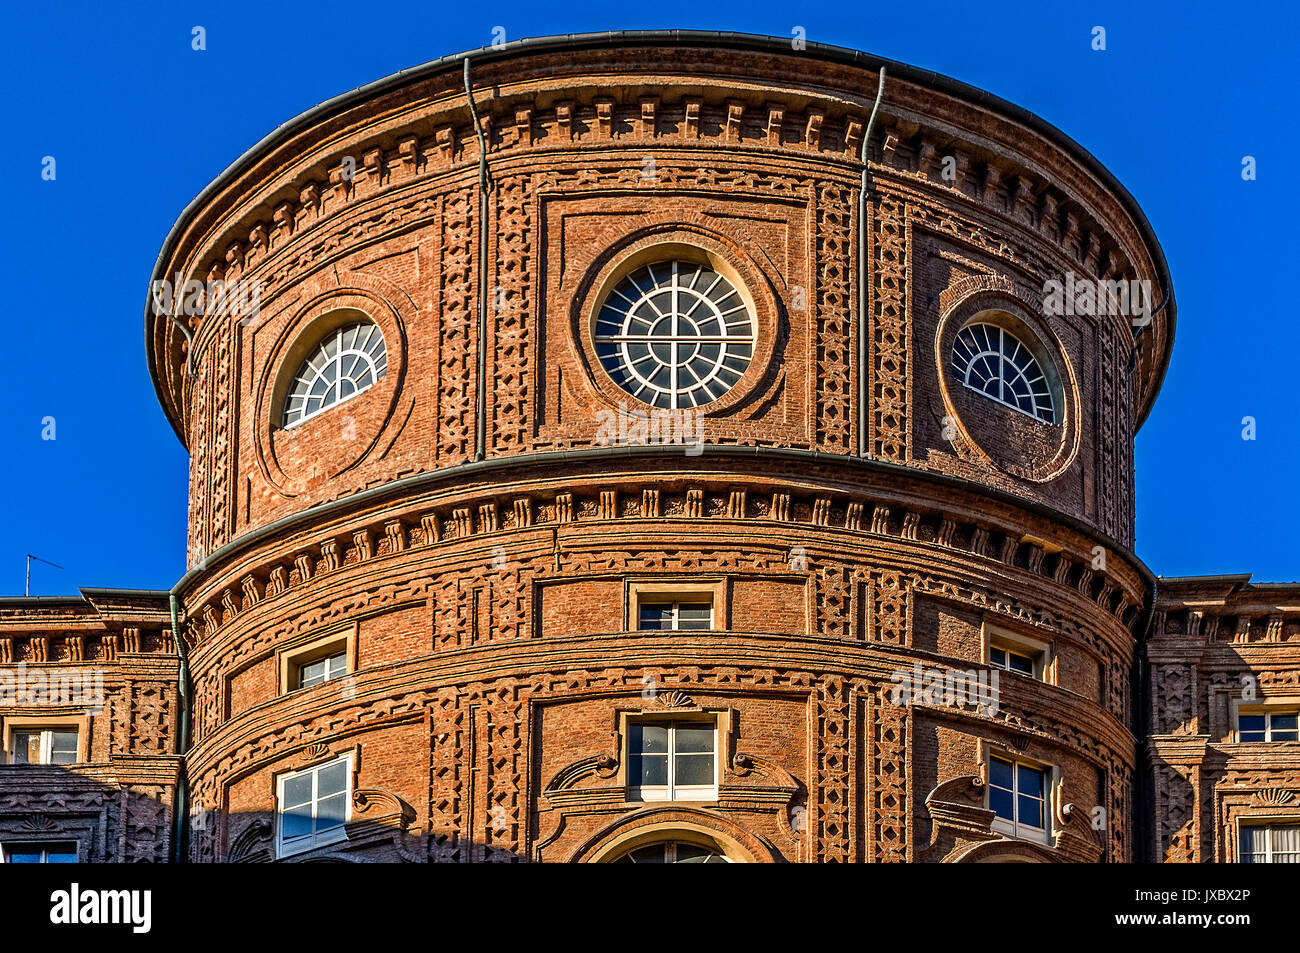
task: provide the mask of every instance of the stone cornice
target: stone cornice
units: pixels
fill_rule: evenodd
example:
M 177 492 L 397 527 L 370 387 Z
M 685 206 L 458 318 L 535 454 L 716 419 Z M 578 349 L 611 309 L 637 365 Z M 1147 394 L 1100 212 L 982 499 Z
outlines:
M 252 606 L 346 567 L 415 549 L 486 542 L 499 534 L 572 524 L 623 522 L 631 529 L 647 520 L 740 521 L 750 527 L 804 525 L 812 535 L 839 531 L 868 540 L 889 540 L 955 554 L 1039 576 L 1054 587 L 1069 587 L 1131 631 L 1140 614 L 1145 583 L 1121 550 L 1108 554 L 1108 572 L 1092 571 L 1089 539 L 1058 533 L 1050 554 L 1037 539 L 1023 536 L 1011 512 L 1003 525 L 982 499 L 977 510 L 908 489 L 792 478 L 787 474 L 764 475 L 749 468 L 710 473 L 565 474 L 550 468 L 535 470 L 528 480 L 489 482 L 478 488 L 462 480 L 428 497 L 404 496 L 388 507 L 370 507 L 333 521 L 320 518 L 294 532 L 275 533 L 270 550 L 258 546 L 229 561 L 218 552 L 205 567 L 177 585 L 186 594 L 184 630 L 188 645 L 199 646 Z M 771 488 L 770 493 L 745 488 L 754 484 Z M 553 488 L 562 477 L 568 485 Z

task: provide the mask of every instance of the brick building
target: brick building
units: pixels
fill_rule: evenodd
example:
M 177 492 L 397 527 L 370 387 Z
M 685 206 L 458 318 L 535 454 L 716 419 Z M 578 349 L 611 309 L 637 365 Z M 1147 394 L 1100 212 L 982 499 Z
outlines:
M 16 690 L 1 700 L 0 846 L 6 857 L 92 860 L 971 861 L 1280 860 L 1296 847 L 1300 613 L 1296 587 L 1251 585 L 1243 577 L 1159 580 L 1134 556 L 1133 440 L 1168 367 L 1176 308 L 1163 252 L 1131 195 L 1079 145 L 1024 110 L 941 76 L 847 50 L 736 35 L 664 33 L 534 39 L 432 62 L 326 102 L 260 141 L 184 210 L 160 252 L 146 309 L 146 347 L 160 402 L 191 456 L 189 570 L 170 593 L 83 591 L 82 598 L 0 602 L 0 672 L 103 674 L 98 703 L 60 705 Z

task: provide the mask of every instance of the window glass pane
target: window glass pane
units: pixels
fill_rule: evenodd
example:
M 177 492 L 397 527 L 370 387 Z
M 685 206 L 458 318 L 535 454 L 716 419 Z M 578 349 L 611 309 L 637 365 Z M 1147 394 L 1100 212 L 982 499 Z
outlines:
M 1021 672 L 1033 675 L 1034 668 L 1032 659 L 1022 655 L 1012 653 L 1009 658 L 1009 666 L 1012 670 Z
M 1300 827 L 1274 827 L 1271 831 L 1272 846 L 1274 851 L 1293 852 L 1300 852 Z
M 1265 739 L 1265 728 L 1266 720 L 1264 715 L 1240 715 L 1238 721 L 1240 741 L 1261 741 Z
M 301 669 L 300 687 L 309 687 L 321 683 L 324 679 L 327 660 L 321 660 L 304 664 Z
M 1022 795 L 1018 799 L 1019 815 L 1017 819 L 1018 823 L 1040 828 L 1044 827 L 1043 818 L 1043 801 Z
M 1035 797 L 1042 798 L 1044 789 L 1044 772 L 1024 765 L 1018 765 L 1019 781 L 1018 793 Z
M 635 785 L 650 786 L 666 786 L 668 782 L 668 754 L 656 755 L 633 754 L 629 759 L 629 782 Z
M 707 603 L 679 604 L 678 621 L 678 628 L 685 630 L 705 630 L 710 628 L 711 620 L 711 605 Z
M 7 863 L 22 864 L 37 864 L 41 863 L 41 852 L 25 848 L 17 848 L 7 851 L 6 857 Z
M 680 724 L 675 728 L 676 738 L 676 751 L 681 752 L 713 752 L 715 730 L 713 724 L 703 723 L 701 724 Z
M 51 731 L 51 763 L 58 764 L 75 763 L 78 755 L 78 732 L 74 730 L 68 730 L 61 729 Z
M 75 851 L 53 850 L 47 853 L 47 863 L 77 863 L 77 856 Z
M 629 728 L 629 762 L 628 779 L 630 784 L 648 786 L 664 786 L 668 784 L 668 750 L 669 726 L 661 724 L 631 724 Z
M 328 678 L 336 678 L 346 674 L 346 656 L 343 652 L 331 657 L 328 661 Z
M 666 753 L 668 749 L 668 726 L 652 724 L 633 724 L 629 726 L 630 743 L 632 751 L 642 753 Z
M 341 793 L 323 799 L 318 802 L 316 828 L 318 832 L 330 830 L 343 824 L 346 816 L 346 795 Z
M 704 863 L 713 855 L 711 851 L 697 845 L 685 843 L 676 843 L 676 863 Z
M 17 732 L 12 733 L 12 753 L 11 762 L 17 764 L 38 764 L 40 760 L 40 732 Z
M 1278 714 L 1271 717 L 1271 736 L 1273 741 L 1297 741 L 1297 714 Z
M 348 761 L 338 761 L 318 769 L 317 798 L 321 799 L 334 794 L 340 794 L 346 790 L 348 766 Z
M 1013 786 L 1012 767 L 1011 763 L 998 758 L 992 758 L 990 762 L 990 785 L 1010 790 Z
M 656 844 L 634 850 L 626 856 L 634 863 L 666 863 L 667 844 Z
M 1262 829 L 1243 826 L 1240 830 L 1240 849 L 1243 854 L 1255 852 L 1257 850 L 1262 850 Z
M 990 648 L 990 660 L 991 664 L 1004 668 L 1006 663 L 1005 652 L 1002 648 Z
M 677 785 L 712 785 L 714 781 L 714 763 L 713 754 L 679 754 L 676 758 L 676 775 L 674 780 Z
M 989 793 L 989 807 L 999 817 L 1010 820 L 1014 820 L 1013 809 L 1013 797 L 1010 791 L 990 786 Z
M 286 779 L 283 784 L 283 807 L 292 808 L 310 803 L 312 795 L 312 779 L 310 773 L 304 773 Z
M 640 608 L 638 628 L 642 630 L 657 630 L 670 629 L 672 625 L 672 603 L 641 603 Z
M 312 821 L 310 805 L 301 805 L 285 811 L 281 813 L 282 837 L 286 839 L 310 835 L 312 831 Z

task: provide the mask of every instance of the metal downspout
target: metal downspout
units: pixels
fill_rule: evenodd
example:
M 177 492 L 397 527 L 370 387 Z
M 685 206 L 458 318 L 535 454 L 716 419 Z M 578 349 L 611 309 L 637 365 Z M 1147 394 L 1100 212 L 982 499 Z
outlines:
M 882 98 L 887 69 L 881 65 L 878 76 L 878 91 L 863 136 L 861 150 L 861 179 L 858 200 L 858 295 L 859 315 L 857 340 L 858 350 L 858 455 L 864 457 L 868 455 L 868 410 L 867 387 L 868 341 L 868 232 L 866 214 L 869 179 L 868 150 L 871 133 Z
M 169 595 L 172 632 L 176 653 L 179 661 L 178 680 L 180 707 L 178 753 L 181 758 L 174 808 L 175 826 L 172 847 L 172 862 L 181 863 L 184 859 L 185 836 L 188 822 L 188 782 L 186 756 L 189 742 L 191 711 L 187 657 L 184 640 L 178 626 L 178 600 L 174 590 Z

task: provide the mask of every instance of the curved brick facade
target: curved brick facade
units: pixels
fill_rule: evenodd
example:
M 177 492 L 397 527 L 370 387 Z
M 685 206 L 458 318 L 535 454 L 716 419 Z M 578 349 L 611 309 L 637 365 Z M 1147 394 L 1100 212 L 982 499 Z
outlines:
M 1172 334 L 1172 302 L 1134 339 L 1128 316 L 1047 315 L 1043 287 L 1061 277 L 1149 282 L 1157 299 L 1169 292 L 1162 257 L 1132 199 L 1062 134 L 985 95 L 891 63 L 871 135 L 866 222 L 858 221 L 862 142 L 879 78 L 879 60 L 754 40 L 627 39 L 530 45 L 473 55 L 469 78 L 487 146 L 486 218 L 479 185 L 479 142 L 457 58 L 420 69 L 327 105 L 264 141 L 186 210 L 161 255 L 155 275 L 256 283 L 261 312 L 190 317 L 191 347 L 168 315 L 149 315 L 150 358 L 164 406 L 191 454 L 190 572 L 178 587 L 194 697 L 188 769 L 191 860 L 274 857 L 277 785 L 288 774 L 350 754 L 348 839 L 301 854 L 418 860 L 603 860 L 660 840 L 700 844 L 739 860 L 1133 859 L 1136 755 L 1131 699 L 1136 633 L 1149 617 L 1150 575 L 1133 557 L 1133 433 L 1157 393 Z M 600 367 L 589 330 L 605 291 L 635 263 L 660 256 L 712 263 L 741 289 L 756 323 L 753 358 L 736 388 L 691 419 L 703 446 L 638 444 L 638 407 Z M 946 358 L 961 327 L 987 313 L 1032 342 L 1053 377 L 1055 420 L 1046 424 L 961 387 Z M 366 316 L 384 332 L 389 370 L 372 389 L 289 430 L 279 425 L 288 379 L 340 314 Z M 716 726 L 717 791 L 704 799 L 637 800 L 628 789 L 629 726 L 673 719 Z M 1038 677 L 1001 672 L 997 703 L 984 709 L 942 697 L 898 698 L 901 674 L 987 673 L 991 643 L 1037 648 Z M 998 758 L 1040 767 L 1049 781 L 1044 837 L 1005 837 L 987 806 L 990 763 Z M 710 599 L 712 632 L 637 631 L 636 601 L 663 590 Z M 300 648 L 332 640 L 347 647 L 349 674 L 299 691 L 284 682 Z

